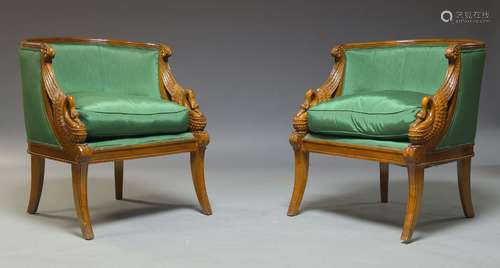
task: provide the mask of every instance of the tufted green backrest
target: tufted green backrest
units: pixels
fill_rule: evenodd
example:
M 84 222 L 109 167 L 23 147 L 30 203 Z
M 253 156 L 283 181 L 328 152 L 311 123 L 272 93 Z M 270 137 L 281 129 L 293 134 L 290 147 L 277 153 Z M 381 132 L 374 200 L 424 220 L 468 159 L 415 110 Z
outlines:
M 98 92 L 115 93 L 121 95 L 135 95 L 155 97 L 160 98 L 160 88 L 158 72 L 158 49 L 154 48 L 141 48 L 95 44 L 78 44 L 55 43 L 51 44 L 55 51 L 55 57 L 53 60 L 53 66 L 57 81 L 62 90 L 69 95 L 76 92 Z
M 399 45 L 401 46 L 366 48 L 350 48 L 346 50 L 346 59 L 345 74 L 343 88 L 344 95 L 369 91 L 395 90 L 412 91 L 421 92 L 426 94 L 433 95 L 443 81 L 447 68 L 448 62 L 444 55 L 447 45 L 438 46 L 422 45 Z

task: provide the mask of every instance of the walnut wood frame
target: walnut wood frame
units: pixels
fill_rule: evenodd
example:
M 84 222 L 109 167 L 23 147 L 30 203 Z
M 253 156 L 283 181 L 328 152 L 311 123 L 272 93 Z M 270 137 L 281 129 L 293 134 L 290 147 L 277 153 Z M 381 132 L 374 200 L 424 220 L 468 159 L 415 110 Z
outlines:
M 474 154 L 472 145 L 467 145 L 446 149 L 435 149 L 444 136 L 453 117 L 458 93 L 458 82 L 460 78 L 461 58 L 461 51 L 485 47 L 484 43 L 474 40 L 425 39 L 421 40 L 391 41 L 364 43 L 355 43 L 340 45 L 332 49 L 331 53 L 335 60 L 335 64 L 326 81 L 315 91 L 311 89 L 307 90 L 304 102 L 293 119 L 293 131 L 289 138 L 295 154 L 295 179 L 294 188 L 288 211 L 289 216 L 297 216 L 307 181 L 310 152 L 375 161 L 380 162 L 380 190 L 382 202 L 387 202 L 389 172 L 388 165 L 392 164 L 407 167 L 409 183 L 407 209 L 401 237 L 401 241 L 405 243 L 410 242 L 419 215 L 423 186 L 425 168 L 454 161 L 458 162 L 458 178 L 461 202 L 466 217 L 473 217 L 474 213 L 472 204 L 470 186 L 470 161 Z M 345 50 L 352 48 L 388 47 L 418 44 L 441 45 L 448 46 L 444 55 L 448 61 L 447 72 L 441 85 L 433 96 L 427 96 L 422 99 L 422 109 L 417 115 L 417 119 L 409 128 L 409 137 L 410 145 L 403 150 L 372 147 L 334 142 L 303 140 L 308 131 L 307 112 L 309 108 L 319 103 L 341 95 L 346 61 Z
M 45 158 L 70 163 L 72 167 L 73 190 L 75 206 L 81 229 L 83 238 L 89 240 L 94 238 L 88 207 L 87 196 L 87 178 L 88 164 L 115 161 L 115 195 L 117 200 L 122 199 L 123 177 L 123 160 L 173 154 L 186 152 L 190 153 L 192 177 L 197 196 L 203 213 L 210 216 L 212 212 L 206 191 L 204 175 L 204 153 L 209 141 L 209 136 L 205 129 L 207 121 L 195 99 L 195 95 L 192 89 L 184 89 L 175 79 L 168 63 L 168 58 L 172 55 L 172 51 L 168 46 L 161 44 L 145 43 L 116 40 L 75 38 L 37 38 L 21 41 L 21 47 L 40 50 L 41 56 L 41 86 L 45 109 L 51 127 L 61 148 L 28 142 L 28 152 L 31 156 L 32 168 L 32 179 L 28 213 L 32 214 L 36 213 L 41 195 L 43 184 Z M 56 53 L 51 43 L 98 44 L 103 45 L 159 49 L 159 73 L 160 91 L 162 98 L 175 102 L 186 107 L 189 111 L 189 130 L 193 133 L 194 139 L 107 148 L 93 149 L 85 143 L 87 134 L 85 126 L 76 110 L 73 97 L 65 94 L 58 84 L 52 66 L 52 61 Z

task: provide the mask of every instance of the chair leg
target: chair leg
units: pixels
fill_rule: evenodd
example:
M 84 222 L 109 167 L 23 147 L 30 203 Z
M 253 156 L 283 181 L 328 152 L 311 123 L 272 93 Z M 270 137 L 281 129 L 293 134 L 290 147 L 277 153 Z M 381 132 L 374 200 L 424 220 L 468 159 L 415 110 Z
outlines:
M 45 163 L 45 158 L 40 156 L 32 155 L 31 158 L 31 186 L 30 197 L 28 206 L 27 211 L 30 214 L 35 214 L 37 211 L 42 193 L 44 177 Z
M 461 202 L 464 213 L 467 218 L 471 218 L 474 217 L 474 212 L 471 195 L 470 177 L 471 169 L 471 158 L 470 157 L 458 160 L 457 163 L 458 182 Z
M 389 170 L 389 164 L 380 162 L 380 194 L 381 202 L 383 203 L 387 203 L 388 201 L 388 190 Z
M 287 215 L 289 216 L 293 216 L 297 215 L 299 210 L 300 206 L 304 193 L 307 182 L 309 163 L 309 152 L 306 152 L 299 149 L 294 149 L 295 161 L 295 177 L 294 188 Z
M 80 223 L 82 235 L 84 239 L 89 240 L 94 238 L 90 217 L 88 209 L 87 190 L 87 185 L 88 163 L 72 163 L 72 176 L 73 192 L 75 207 L 78 219 Z
M 199 149 L 190 153 L 190 158 L 191 170 L 194 187 L 196 192 L 197 198 L 202 209 L 202 213 L 206 215 L 211 215 L 212 213 L 211 207 L 209 201 L 206 189 L 204 174 L 204 162 L 205 148 L 197 148 Z
M 407 243 L 411 241 L 412 235 L 419 217 L 422 197 L 424 180 L 424 167 L 409 165 L 408 168 L 408 178 L 409 182 L 408 193 L 407 208 L 406 215 L 404 221 L 403 230 L 401 236 L 401 242 Z
M 123 160 L 117 160 L 115 161 L 114 162 L 114 166 L 115 186 L 115 199 L 118 200 L 122 200 L 123 198 L 123 171 L 124 165 Z

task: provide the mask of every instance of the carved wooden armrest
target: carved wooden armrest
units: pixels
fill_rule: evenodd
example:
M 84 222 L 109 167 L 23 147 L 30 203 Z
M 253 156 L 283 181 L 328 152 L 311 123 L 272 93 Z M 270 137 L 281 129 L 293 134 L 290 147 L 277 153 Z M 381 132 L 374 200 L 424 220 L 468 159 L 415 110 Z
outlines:
M 181 105 L 185 105 L 185 91 L 179 83 L 175 79 L 168 63 L 168 59 L 173 53 L 171 48 L 165 45 L 160 45 L 159 52 L 161 58 L 159 64 L 159 70 L 163 88 L 166 93 L 166 98 Z
M 48 98 L 48 107 L 47 111 L 50 118 L 58 140 L 64 148 L 71 147 L 85 142 L 87 135 L 86 129 L 84 123 L 79 119 L 79 115 L 76 110 L 73 97 L 65 95 L 58 85 L 52 66 L 52 61 L 55 56 L 55 50 L 49 45 L 45 43 L 41 43 L 39 46 L 41 54 L 41 65 L 42 87 Z
M 308 131 L 307 111 L 315 105 L 333 98 L 338 91 L 342 84 L 345 64 L 345 51 L 343 46 L 339 45 L 331 50 L 331 54 L 335 59 L 335 64 L 326 81 L 315 91 L 308 89 L 305 95 L 305 100 L 298 112 L 293 119 L 294 135 L 304 136 Z
M 160 45 L 160 53 L 161 61 L 160 59 L 159 69 L 162 85 L 166 93 L 166 98 L 178 104 L 185 106 L 189 111 L 189 129 L 198 141 L 199 146 L 203 147 L 207 145 L 209 141 L 208 133 L 204 130 L 207 124 L 207 120 L 203 113 L 199 110 L 199 105 L 196 100 L 194 91 L 191 89 L 184 89 L 175 79 L 168 63 L 168 58 L 172 55 L 172 51 L 167 45 Z
M 413 145 L 423 146 L 433 150 L 437 146 L 445 134 L 453 114 L 461 67 L 460 60 L 461 46 L 458 44 L 453 44 L 446 49 L 445 56 L 448 60 L 448 66 L 444 81 L 434 96 L 427 96 L 422 99 L 422 106 L 421 110 L 417 115 L 415 122 L 411 124 L 408 132 L 410 143 Z

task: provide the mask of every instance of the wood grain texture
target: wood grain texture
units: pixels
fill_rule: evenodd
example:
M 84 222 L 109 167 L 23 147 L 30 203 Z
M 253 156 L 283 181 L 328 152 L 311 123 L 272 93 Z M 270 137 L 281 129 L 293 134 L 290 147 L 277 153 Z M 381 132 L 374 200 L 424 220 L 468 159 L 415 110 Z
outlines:
M 43 186 L 44 178 L 45 162 L 45 158 L 37 155 L 31 155 L 31 187 L 28 207 L 27 212 L 30 214 L 35 214 L 37 211 L 41 197 Z
M 302 201 L 306 186 L 308 177 L 309 161 L 309 153 L 305 151 L 298 149 L 294 149 L 295 161 L 295 179 L 293 192 L 289 206 L 287 216 L 293 216 L 297 215 L 299 211 L 300 205 Z
M 474 217 L 474 212 L 471 194 L 470 176 L 471 174 L 471 157 L 466 157 L 468 158 L 461 159 L 457 161 L 457 165 L 458 181 L 460 197 L 463 210 L 465 217 L 470 218 Z
M 80 225 L 83 239 L 90 240 L 94 238 L 94 236 L 88 207 L 87 190 L 88 163 L 79 163 L 77 164 L 72 164 L 72 176 L 73 194 L 76 212 Z
M 123 183 L 124 161 L 122 160 L 115 160 L 114 162 L 114 166 L 115 186 L 115 199 L 118 200 L 122 200 L 123 198 Z
M 423 192 L 424 178 L 424 168 L 419 166 L 409 165 L 407 169 L 408 169 L 408 193 L 407 206 L 406 213 L 403 226 L 403 231 L 401 235 L 401 241 L 405 243 L 410 242 L 416 225 L 419 217 L 420 212 L 421 202 Z
M 205 149 L 206 148 L 202 147 L 197 150 L 190 153 L 190 158 L 192 177 L 195 190 L 197 197 L 203 213 L 206 215 L 212 215 L 212 210 L 209 201 L 206 189 L 204 173 L 204 163 Z
M 379 163 L 380 179 L 380 199 L 382 203 L 387 203 L 388 201 L 388 193 L 389 173 L 389 164 L 380 162 L 382 163 Z

